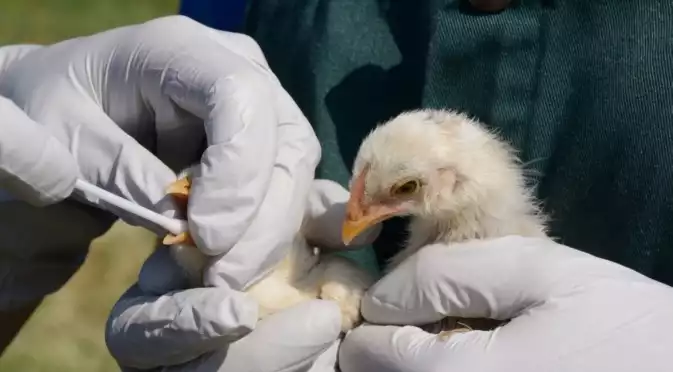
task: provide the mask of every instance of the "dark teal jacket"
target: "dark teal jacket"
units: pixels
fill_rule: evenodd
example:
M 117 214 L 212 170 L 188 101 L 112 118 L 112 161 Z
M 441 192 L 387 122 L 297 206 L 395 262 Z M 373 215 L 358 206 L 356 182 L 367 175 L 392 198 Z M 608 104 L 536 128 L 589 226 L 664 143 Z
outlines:
M 353 159 L 363 136 L 377 123 L 408 109 L 423 107 L 440 107 L 464 110 L 497 129 L 519 150 L 521 156 L 537 174 L 538 194 L 552 218 L 552 233 L 566 244 L 625 265 L 671 285 L 673 281 L 673 1 L 567 0 L 514 1 L 510 7 L 496 14 L 479 13 L 464 0 L 249 0 L 243 30 L 258 41 L 275 73 L 314 126 L 323 146 L 323 160 L 317 175 L 346 184 Z M 386 226 L 386 235 L 374 246 L 379 260 L 393 254 L 400 221 L 394 221 Z

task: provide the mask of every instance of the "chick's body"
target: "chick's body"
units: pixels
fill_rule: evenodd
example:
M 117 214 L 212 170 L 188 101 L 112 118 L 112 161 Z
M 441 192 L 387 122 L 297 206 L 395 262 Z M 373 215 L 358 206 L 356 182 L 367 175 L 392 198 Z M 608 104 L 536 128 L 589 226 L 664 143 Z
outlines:
M 259 306 L 258 318 L 263 319 L 277 312 L 306 301 L 320 299 L 335 301 L 341 310 L 341 329 L 345 332 L 351 329 L 361 321 L 360 312 L 361 299 L 367 289 L 373 282 L 373 278 L 363 269 L 348 259 L 328 253 L 322 253 L 307 242 L 302 229 L 287 243 L 286 254 L 266 275 L 245 289 L 245 293 L 255 299 Z M 172 257 L 182 269 L 192 287 L 203 286 L 203 273 L 210 258 L 199 250 L 190 239 L 170 237 L 168 246 Z M 180 174 L 172 189 L 181 188 L 185 190 L 183 197 L 188 194 L 189 180 L 195 168 L 191 167 Z M 182 204 L 182 209 L 186 208 L 185 199 Z M 187 210 L 183 210 L 183 216 Z

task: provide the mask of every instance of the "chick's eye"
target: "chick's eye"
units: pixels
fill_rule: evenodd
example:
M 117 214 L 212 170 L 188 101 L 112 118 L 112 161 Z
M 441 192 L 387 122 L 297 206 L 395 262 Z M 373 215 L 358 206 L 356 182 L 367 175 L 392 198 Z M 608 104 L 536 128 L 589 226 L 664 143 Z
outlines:
M 420 187 L 420 180 L 410 180 L 408 181 L 402 182 L 394 186 L 391 190 L 391 194 L 395 196 L 400 196 L 409 195 L 417 192 Z

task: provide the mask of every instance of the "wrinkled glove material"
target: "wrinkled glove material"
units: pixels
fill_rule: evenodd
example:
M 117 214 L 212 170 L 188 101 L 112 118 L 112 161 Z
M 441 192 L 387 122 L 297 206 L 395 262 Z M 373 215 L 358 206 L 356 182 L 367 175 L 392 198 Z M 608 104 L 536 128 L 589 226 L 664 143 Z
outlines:
M 596 371 L 670 371 L 670 347 L 673 343 L 673 289 L 623 266 L 544 239 L 511 236 L 501 238 L 447 245 L 437 244 L 428 246 L 387 275 L 371 288 L 362 305 L 362 315 L 370 324 L 358 328 L 347 335 L 340 349 L 339 364 L 343 372 L 370 371 L 523 371 L 577 372 Z M 446 340 L 416 327 L 438 321 L 447 315 L 470 318 L 487 318 L 512 321 L 492 331 L 473 331 L 455 334 Z
M 0 292 L 9 296 L 10 307 L 16 305 L 11 294 L 21 281 L 19 261 L 26 263 L 25 270 L 36 269 L 39 260 L 51 262 L 58 255 L 58 274 L 40 276 L 41 281 L 53 283 L 22 288 L 35 299 L 57 290 L 80 265 L 91 241 L 108 230 L 118 215 L 128 223 L 144 226 L 161 235 L 165 231 L 86 194 L 76 193 L 73 200 L 61 201 L 68 195 L 77 176 L 127 199 L 172 217 L 176 213 L 165 194 L 165 187 L 176 179 L 176 172 L 199 161 L 192 185 L 188 215 L 190 230 L 199 248 L 213 257 L 204 277 L 210 287 L 186 290 L 164 249 L 156 252 L 143 267 L 138 284 L 127 291 L 114 307 L 106 331 L 106 341 L 112 354 L 125 369 L 195 370 L 306 370 L 312 366 L 334 366 L 341 317 L 334 303 L 317 300 L 285 311 L 258 323 L 255 304 L 239 291 L 264 274 L 285 254 L 286 243 L 300 228 L 307 210 L 327 210 L 323 207 L 308 207 L 306 196 L 313 191 L 314 170 L 320 158 L 320 146 L 309 123 L 273 75 L 256 43 L 246 36 L 211 29 L 177 15 L 46 46 L 13 46 L 0 49 L 0 95 L 7 98 L 21 125 L 14 140 L 38 139 L 43 151 L 11 156 L 44 160 L 44 174 L 34 179 L 20 162 L 2 162 L 2 177 L 14 176 L 16 186 L 0 206 L 0 217 L 20 212 L 21 218 L 0 220 L 0 229 L 18 238 L 3 246 Z M 338 197 L 316 199 L 344 206 L 346 191 L 340 188 Z M 36 199 L 32 205 L 15 201 L 13 196 Z M 2 151 L 22 151 L 28 147 L 3 147 Z M 51 161 L 66 168 L 62 171 L 47 162 Z M 321 242 L 333 248 L 341 243 Z M 340 225 L 331 220 L 331 229 Z

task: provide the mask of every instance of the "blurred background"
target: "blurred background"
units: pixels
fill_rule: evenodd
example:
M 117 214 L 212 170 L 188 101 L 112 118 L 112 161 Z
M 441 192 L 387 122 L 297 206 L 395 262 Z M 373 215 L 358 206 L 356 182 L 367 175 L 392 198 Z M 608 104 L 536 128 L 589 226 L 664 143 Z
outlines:
M 119 296 L 135 281 L 140 266 L 151 250 L 154 237 L 145 230 L 118 223 L 112 230 L 94 243 L 84 266 L 61 291 L 46 299 L 13 343 L 0 358 L 0 372 L 62 372 L 80 371 L 95 372 L 120 371 L 109 355 L 104 343 L 104 327 L 110 309 Z M 178 13 L 179 0 L 0 0 L 0 45 L 23 43 L 49 44 L 73 37 L 83 36 L 119 26 L 143 22 L 153 18 Z

